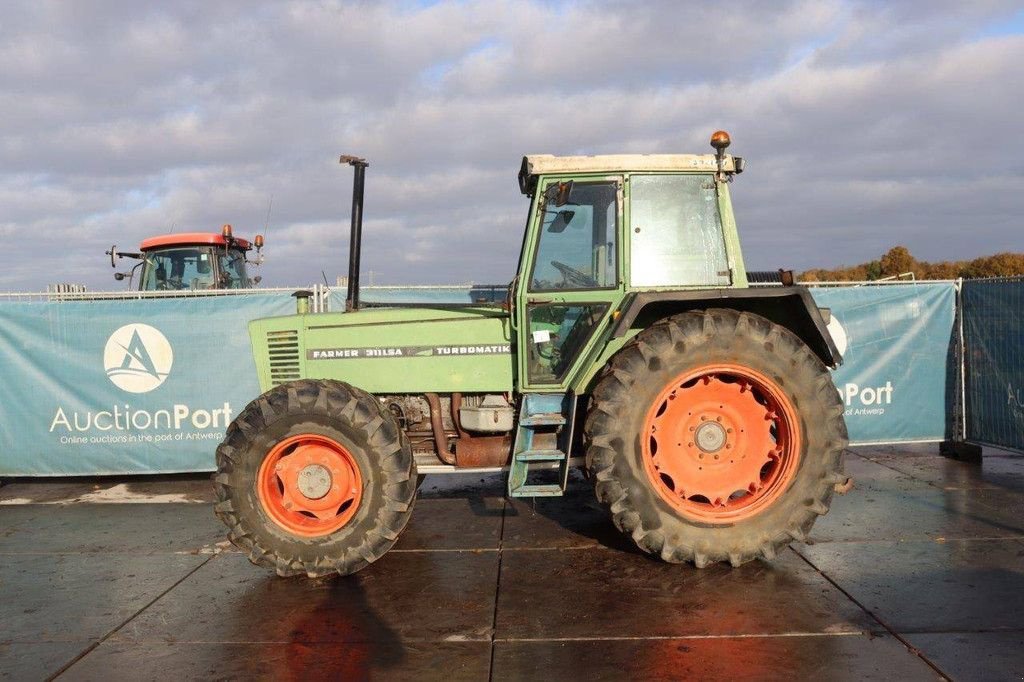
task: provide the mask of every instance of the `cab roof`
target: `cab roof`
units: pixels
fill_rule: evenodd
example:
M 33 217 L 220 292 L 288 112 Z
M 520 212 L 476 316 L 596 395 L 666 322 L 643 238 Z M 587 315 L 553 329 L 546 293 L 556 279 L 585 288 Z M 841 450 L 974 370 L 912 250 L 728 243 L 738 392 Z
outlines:
M 667 172 L 665 171 L 715 172 L 718 168 L 715 154 L 632 154 L 581 156 L 556 156 L 544 154 L 524 156 L 519 176 L 520 188 L 524 194 L 531 194 L 535 188 L 538 177 L 544 175 L 587 173 L 616 173 L 636 171 Z M 724 155 L 723 171 L 730 173 L 735 172 L 735 164 L 731 155 Z
M 160 248 L 180 246 L 200 246 L 211 245 L 224 247 L 228 244 L 221 233 L 207 233 L 195 232 L 193 233 L 181 233 L 164 235 L 148 238 L 141 243 L 140 250 L 145 251 Z M 232 240 L 232 247 L 247 250 L 251 248 L 250 242 L 244 239 L 236 238 Z

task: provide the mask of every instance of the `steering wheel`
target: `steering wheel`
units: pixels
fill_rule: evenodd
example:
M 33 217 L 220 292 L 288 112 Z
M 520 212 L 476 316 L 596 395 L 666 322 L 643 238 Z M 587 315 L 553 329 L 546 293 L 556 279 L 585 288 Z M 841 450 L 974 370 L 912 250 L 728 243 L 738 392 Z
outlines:
M 556 260 L 552 260 L 550 264 L 560 272 L 566 285 L 570 285 L 574 288 L 581 288 L 598 287 L 597 281 L 590 276 L 566 264 Z

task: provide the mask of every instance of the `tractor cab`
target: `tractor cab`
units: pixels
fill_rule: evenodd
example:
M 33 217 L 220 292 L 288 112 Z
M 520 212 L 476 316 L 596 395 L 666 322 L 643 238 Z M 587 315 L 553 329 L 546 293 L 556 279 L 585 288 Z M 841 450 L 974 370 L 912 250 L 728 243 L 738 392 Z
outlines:
M 253 244 L 247 240 L 233 237 L 230 225 L 225 225 L 220 233 L 185 233 L 164 235 L 148 238 L 141 243 L 139 252 L 118 252 L 115 245 L 107 253 L 111 258 L 112 267 L 116 267 L 116 259 L 129 257 L 140 261 L 127 273 L 119 272 L 114 274 L 117 280 L 129 279 L 129 289 L 137 277 L 139 291 L 194 291 L 250 288 L 259 283 L 260 277 L 250 278 L 247 265 L 259 265 L 262 261 L 263 238 L 258 234 Z M 255 260 L 248 260 L 247 255 L 255 247 L 257 254 Z

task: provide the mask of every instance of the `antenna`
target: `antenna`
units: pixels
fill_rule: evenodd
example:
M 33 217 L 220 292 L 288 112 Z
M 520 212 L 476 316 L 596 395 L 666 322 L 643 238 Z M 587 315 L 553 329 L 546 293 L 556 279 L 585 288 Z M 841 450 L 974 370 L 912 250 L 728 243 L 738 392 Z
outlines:
M 265 224 L 263 234 L 265 240 L 269 230 L 269 226 L 272 208 L 273 199 L 273 195 L 271 194 L 268 200 L 268 206 L 265 220 Z

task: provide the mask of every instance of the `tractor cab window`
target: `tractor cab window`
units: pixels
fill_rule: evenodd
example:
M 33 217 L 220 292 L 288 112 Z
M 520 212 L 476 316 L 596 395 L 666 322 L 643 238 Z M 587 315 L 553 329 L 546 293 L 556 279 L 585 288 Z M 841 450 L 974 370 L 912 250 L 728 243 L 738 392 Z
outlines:
M 146 253 L 141 290 L 172 290 L 206 289 L 215 288 L 216 274 L 214 268 L 215 259 L 212 249 L 200 247 L 182 247 Z
M 547 192 L 542 207 L 542 220 L 529 291 L 580 290 L 611 288 L 616 286 L 618 193 L 617 182 L 575 182 L 558 198 L 558 192 Z
M 634 287 L 705 285 L 729 285 L 731 281 L 718 202 L 717 189 L 713 176 L 704 174 L 682 175 L 633 175 L 630 180 L 630 284 Z
M 243 250 L 235 248 L 219 254 L 220 281 L 218 288 L 233 289 L 249 288 L 251 284 L 247 274 L 245 255 Z

